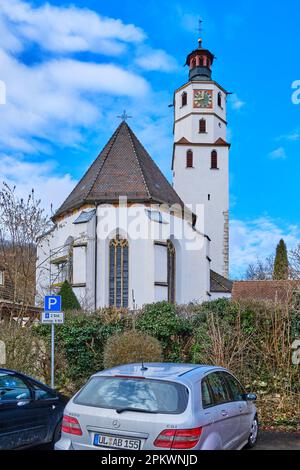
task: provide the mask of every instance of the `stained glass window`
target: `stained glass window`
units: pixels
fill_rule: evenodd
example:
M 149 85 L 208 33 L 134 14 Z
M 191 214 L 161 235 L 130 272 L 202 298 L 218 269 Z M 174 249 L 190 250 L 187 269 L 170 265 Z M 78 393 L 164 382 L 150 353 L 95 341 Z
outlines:
M 110 242 L 109 255 L 109 305 L 118 308 L 128 308 L 128 273 L 128 265 L 129 261 L 128 252 L 128 241 L 118 236 Z

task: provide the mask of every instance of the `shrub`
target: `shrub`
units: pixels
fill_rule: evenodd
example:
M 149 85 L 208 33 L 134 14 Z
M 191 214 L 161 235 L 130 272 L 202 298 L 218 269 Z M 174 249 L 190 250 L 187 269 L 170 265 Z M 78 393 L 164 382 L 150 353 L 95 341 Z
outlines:
M 0 324 L 0 340 L 4 342 L 6 351 L 6 361 L 3 366 L 10 369 L 16 370 L 35 377 L 49 383 L 49 357 L 45 343 L 34 334 L 34 329 L 28 326 L 23 326 L 19 323 L 12 322 L 14 323 L 4 323 Z
M 74 310 L 78 310 L 81 308 L 78 300 L 71 286 L 67 280 L 65 280 L 60 289 L 57 295 L 61 295 L 62 299 L 62 309 L 63 311 Z
M 158 340 L 142 332 L 133 330 L 124 333 L 115 335 L 108 339 L 104 351 L 104 367 L 108 368 L 122 364 L 126 364 L 138 362 L 162 362 L 162 349 Z
M 57 374 L 57 385 L 73 391 L 81 387 L 92 374 L 103 369 L 103 352 L 107 339 L 114 334 L 124 331 L 125 320 L 117 318 L 112 322 L 105 323 L 100 313 L 91 315 L 80 312 L 72 311 L 66 313 L 65 323 L 56 327 L 56 350 L 63 352 L 66 362 L 65 367 L 58 363 L 56 368 Z M 38 325 L 37 330 L 38 334 L 50 343 L 50 328 L 45 325 Z
M 185 350 L 191 333 L 191 326 L 189 321 L 177 314 L 175 306 L 166 302 L 158 303 L 147 305 L 139 312 L 136 322 L 136 328 L 141 331 L 145 332 L 158 339 L 161 343 L 163 350 L 165 359 L 170 361 L 177 362 L 186 360 L 186 354 Z

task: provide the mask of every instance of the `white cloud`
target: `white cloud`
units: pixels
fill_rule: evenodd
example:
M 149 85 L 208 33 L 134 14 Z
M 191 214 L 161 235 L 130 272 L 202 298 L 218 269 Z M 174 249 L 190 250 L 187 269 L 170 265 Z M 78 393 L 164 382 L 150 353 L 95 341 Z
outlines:
M 241 100 L 238 96 L 237 94 L 232 94 L 230 97 L 230 102 L 232 109 L 239 111 L 240 110 L 246 105 L 246 102 Z
M 231 273 L 234 278 L 242 278 L 249 264 L 254 263 L 259 259 L 264 259 L 268 256 L 274 254 L 277 244 L 282 237 L 287 245 L 288 249 L 294 248 L 300 241 L 300 227 L 276 220 L 264 216 L 253 220 L 232 220 L 230 230 L 230 251 Z
M 81 140 L 81 130 L 95 124 L 101 115 L 101 110 L 97 108 L 95 101 L 97 95 L 105 94 L 132 97 L 138 97 L 146 93 L 149 89 L 148 83 L 141 77 L 112 64 L 105 64 L 89 63 L 68 59 L 53 60 L 30 67 L 20 62 L 0 49 L 0 59 L 1 77 L 6 84 L 7 97 L 5 106 L 0 107 L 1 126 L 0 131 L 0 146 L 8 151 L 9 148 L 26 152 L 40 151 L 40 147 L 36 140 L 41 138 L 57 144 L 75 144 Z
M 11 186 L 16 185 L 16 190 L 19 197 L 27 197 L 34 188 L 37 199 L 41 199 L 43 208 L 44 207 L 50 215 L 51 203 L 53 206 L 53 211 L 57 209 L 72 190 L 76 183 L 68 173 L 60 176 L 54 173 L 56 169 L 56 163 L 51 161 L 43 162 L 28 162 L 19 157 L 14 157 L 6 155 L 0 155 L 0 182 L 4 181 Z
M 18 151 L 25 153 L 51 152 L 52 147 L 61 145 L 76 146 L 84 142 L 86 132 L 93 132 L 100 127 L 107 130 L 107 114 L 113 116 L 114 123 L 121 109 L 136 107 L 137 99 L 141 102 L 154 94 L 148 82 L 140 74 L 142 70 L 151 70 L 168 71 L 177 66 L 176 61 L 163 50 L 157 50 L 142 44 L 146 36 L 141 29 L 133 25 L 126 25 L 121 20 L 102 17 L 94 11 L 73 6 L 61 7 L 46 4 L 36 7 L 27 2 L 19 0 L 0 0 L 0 32 L 2 39 L 0 46 L 0 79 L 6 84 L 7 94 L 7 102 L 5 106 L 0 106 L 0 146 L 5 152 Z M 73 53 L 86 50 L 114 55 L 120 48 L 125 51 L 123 64 L 131 60 L 126 66 L 109 61 L 99 63 L 100 59 L 79 60 Z M 51 52 L 39 56 L 43 60 L 34 64 L 23 63 L 21 53 L 31 47 L 33 41 L 37 46 Z M 132 54 L 126 56 L 126 48 L 129 42 L 134 49 Z M 135 60 L 139 61 L 139 73 L 137 64 Z
M 17 50 L 21 48 L 19 39 L 34 42 L 46 50 L 65 53 L 86 51 L 112 55 L 116 55 L 123 51 L 126 43 L 138 43 L 145 39 L 145 34 L 143 30 L 131 24 L 126 25 L 121 20 L 103 17 L 91 10 L 78 8 L 74 6 L 58 7 L 46 3 L 39 7 L 34 7 L 25 1 L 17 0 L 0 0 L 0 14 L 4 20 L 8 20 L 12 24 L 16 38 L 9 32 L 9 38 L 4 39 L 9 50 Z
M 136 63 L 142 68 L 148 71 L 157 71 L 170 72 L 175 70 L 179 67 L 175 59 L 163 50 L 157 49 L 159 50 L 154 50 L 148 47 L 144 47 L 139 50 L 138 56 L 136 59 Z
M 280 136 L 277 140 L 284 140 L 292 142 L 295 142 L 300 140 L 300 134 L 299 130 L 295 130 L 285 135 Z
M 280 148 L 276 149 L 269 154 L 269 158 L 274 160 L 278 160 L 279 159 L 283 160 L 287 158 L 286 152 L 284 148 L 285 147 L 278 147 Z

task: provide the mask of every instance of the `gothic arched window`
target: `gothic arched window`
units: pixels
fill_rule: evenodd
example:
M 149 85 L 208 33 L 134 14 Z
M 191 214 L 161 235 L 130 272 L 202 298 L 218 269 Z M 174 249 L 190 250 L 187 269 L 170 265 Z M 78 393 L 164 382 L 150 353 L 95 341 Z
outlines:
M 218 169 L 218 156 L 217 151 L 213 150 L 211 153 L 211 169 Z
M 199 122 L 199 133 L 206 133 L 206 121 L 205 119 L 201 119 Z
M 175 303 L 175 294 L 176 272 L 176 253 L 174 245 L 171 240 L 167 240 L 167 248 L 168 254 L 167 252 L 168 266 L 168 302 L 173 303 Z
M 187 105 L 187 93 L 185 92 L 183 92 L 181 96 L 182 103 L 182 107 Z
M 189 168 L 193 168 L 193 154 L 192 150 L 188 150 L 186 156 L 186 167 Z
M 122 238 L 118 235 L 116 238 L 110 241 L 109 252 L 109 305 L 118 308 L 128 308 L 128 296 L 129 292 L 128 279 L 129 275 L 128 266 L 129 259 L 128 258 L 129 250 L 128 241 Z

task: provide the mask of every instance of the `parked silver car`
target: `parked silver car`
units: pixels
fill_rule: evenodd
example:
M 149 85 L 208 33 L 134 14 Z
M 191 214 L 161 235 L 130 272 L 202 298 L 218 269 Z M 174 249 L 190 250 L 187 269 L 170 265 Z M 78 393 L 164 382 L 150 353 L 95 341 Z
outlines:
M 224 368 L 199 365 L 160 363 L 124 365 L 94 374 L 86 385 L 69 401 L 64 414 L 61 439 L 55 445 L 55 450 L 81 450 L 114 449 L 147 450 L 182 449 L 205 450 L 240 449 L 246 446 L 253 447 L 257 441 L 258 429 L 257 411 L 254 403 L 256 395 L 247 394 L 237 379 Z

